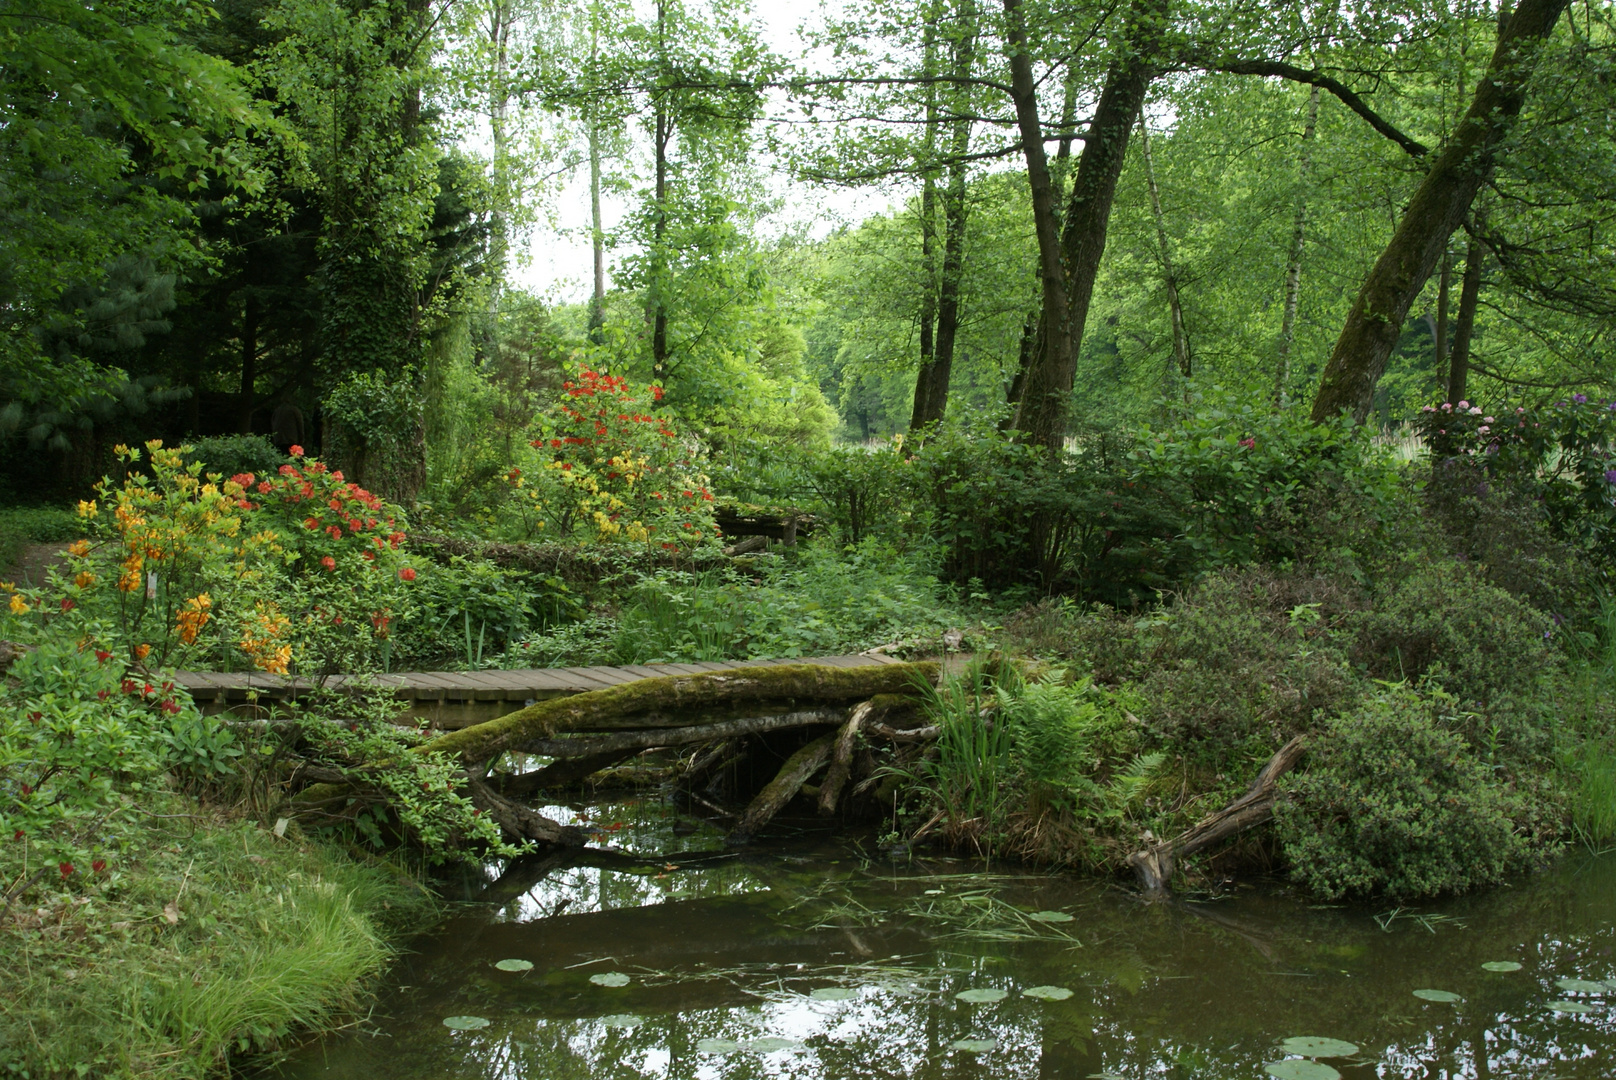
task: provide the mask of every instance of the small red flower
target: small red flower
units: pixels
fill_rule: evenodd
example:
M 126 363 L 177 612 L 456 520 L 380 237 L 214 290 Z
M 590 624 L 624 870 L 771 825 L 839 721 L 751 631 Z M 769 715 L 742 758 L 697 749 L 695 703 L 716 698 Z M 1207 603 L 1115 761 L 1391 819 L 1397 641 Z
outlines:
M 97 696 L 99 700 L 104 700 L 109 696 L 109 691 L 103 689 L 98 692 Z
M 59 870 L 62 878 L 66 879 L 74 873 L 74 866 L 69 862 L 63 862 L 59 864 Z
M 321 565 L 328 571 L 334 571 L 336 568 L 336 563 L 334 558 L 330 555 L 321 558 Z
M 333 525 L 326 528 L 326 532 L 334 539 L 341 539 L 342 533 L 340 526 Z
M 64 598 L 59 605 L 62 612 L 66 612 L 71 610 L 77 606 L 75 601 L 70 598 Z
M 297 470 L 292 464 L 282 464 L 278 470 L 279 474 L 283 476 L 294 476 L 299 475 Z
M 293 457 L 302 457 L 304 454 L 304 449 L 299 445 L 292 445 L 287 452 Z
M 96 650 L 95 653 L 96 658 L 99 663 L 105 663 L 111 658 L 112 654 L 109 652 L 102 650 Z
M 256 486 L 256 490 L 261 494 L 267 494 L 271 491 L 271 487 L 270 483 L 266 481 L 261 481 Z
M 315 530 L 319 528 L 319 521 L 315 518 L 311 517 L 305 519 L 303 523 L 305 528 L 311 530 Z
M 107 862 L 103 859 L 92 860 L 92 871 L 99 874 L 105 871 L 107 867 Z
M 409 582 L 416 580 L 417 574 L 416 569 L 409 567 L 404 567 L 398 571 L 399 578 L 404 581 Z
M 17 829 L 14 834 L 14 840 L 22 840 L 25 834 L 22 829 Z

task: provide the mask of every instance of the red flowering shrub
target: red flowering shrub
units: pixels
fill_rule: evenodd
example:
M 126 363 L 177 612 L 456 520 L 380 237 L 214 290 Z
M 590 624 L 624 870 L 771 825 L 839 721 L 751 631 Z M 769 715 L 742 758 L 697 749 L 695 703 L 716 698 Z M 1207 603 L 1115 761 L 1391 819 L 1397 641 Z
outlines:
M 681 438 L 666 415 L 653 411 L 663 392 L 657 385 L 635 387 L 622 378 L 586 370 L 564 384 L 561 398 L 543 420 L 529 455 L 505 475 L 525 534 L 597 542 L 625 541 L 684 550 L 716 537 L 711 494 L 691 440 Z

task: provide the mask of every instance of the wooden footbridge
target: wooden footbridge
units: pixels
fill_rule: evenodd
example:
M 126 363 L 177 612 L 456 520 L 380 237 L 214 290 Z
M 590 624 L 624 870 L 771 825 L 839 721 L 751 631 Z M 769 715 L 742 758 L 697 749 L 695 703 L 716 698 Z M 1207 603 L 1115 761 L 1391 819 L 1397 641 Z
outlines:
M 440 730 L 457 730 L 504 716 L 534 703 L 657 677 L 728 671 L 749 668 L 803 664 L 839 668 L 853 668 L 901 663 L 878 652 L 847 656 L 719 662 L 472 671 L 410 672 L 365 676 L 364 684 L 391 691 L 401 704 L 399 719 L 423 721 Z M 179 672 L 176 680 L 206 713 L 223 712 L 292 701 L 310 694 L 319 687 L 309 680 L 256 673 Z M 338 675 L 323 681 L 325 691 L 341 689 L 350 678 Z

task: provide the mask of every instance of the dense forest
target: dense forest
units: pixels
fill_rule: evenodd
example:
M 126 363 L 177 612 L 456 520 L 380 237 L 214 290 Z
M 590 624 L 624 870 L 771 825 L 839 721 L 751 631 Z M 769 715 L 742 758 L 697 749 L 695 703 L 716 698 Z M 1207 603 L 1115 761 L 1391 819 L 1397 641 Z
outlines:
M 0 995 L 0 1075 L 208 1077 L 352 1018 L 397 941 L 435 923 L 452 882 L 503 912 L 552 872 L 591 858 L 644 887 L 781 837 L 774 817 L 855 837 L 858 863 L 962 856 L 1135 879 L 1145 895 L 1228 897 L 1242 874 L 1300 902 L 1405 904 L 1499 885 L 1616 842 L 1616 17 L 1611 1 L 854 0 L 774 7 L 719 0 L 0 0 L 0 955 L 22 957 Z M 1008 906 L 985 884 L 965 921 L 1047 944 L 1071 913 Z M 631 851 L 612 805 L 660 816 Z M 566 1010 L 630 984 L 577 976 Z M 1273 1077 L 1340 1077 L 1299 1049 Z M 454 1039 L 491 1021 L 452 1014 L 429 1033 Z M 824 917 L 864 955 L 847 907 Z M 1602 994 L 1616 983 L 1560 978 L 1567 994 Z M 800 915 L 831 896 L 777 892 Z M 534 962 L 506 956 L 489 970 L 526 977 Z
M 63 3 L 7 15 L 4 47 L 4 413 L 8 481 L 18 496 L 88 481 L 130 433 L 178 439 L 256 433 L 360 461 L 363 481 L 393 495 L 453 501 L 500 475 L 515 438 L 572 362 L 664 385 L 668 410 L 699 423 L 712 444 L 867 440 L 961 416 L 994 419 L 1043 441 L 1155 419 L 1196 389 L 1313 403 L 1331 357 L 1353 386 L 1328 383 L 1320 414 L 1344 407 L 1393 431 L 1433 401 L 1546 399 L 1608 387 L 1611 317 L 1611 37 L 1606 5 L 1315 5 L 851 4 L 806 17 L 795 55 L 770 48 L 746 5 L 479 3 Z M 546 301 L 511 284 L 524 253 L 547 245 L 560 199 L 590 199 L 594 289 L 587 302 Z M 795 206 L 806 192 L 852 188 L 884 192 L 891 211 L 826 229 Z M 623 209 L 608 229 L 602 199 Z

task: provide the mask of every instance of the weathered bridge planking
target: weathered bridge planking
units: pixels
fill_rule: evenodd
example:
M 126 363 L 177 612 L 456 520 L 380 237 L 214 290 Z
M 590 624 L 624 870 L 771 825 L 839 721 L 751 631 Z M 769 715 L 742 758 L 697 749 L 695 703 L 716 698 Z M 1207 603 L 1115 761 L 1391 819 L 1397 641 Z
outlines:
M 452 730 L 498 718 L 534 702 L 656 677 L 788 664 L 855 667 L 901 662 L 879 653 L 848 656 L 721 662 L 478 671 L 474 672 L 406 672 L 366 677 L 366 682 L 392 691 L 401 703 L 399 719 L 426 721 L 436 728 Z M 264 706 L 305 696 L 315 688 L 309 681 L 258 673 L 179 672 L 175 679 L 206 712 L 229 711 L 253 704 Z M 338 675 L 325 681 L 325 689 L 341 689 L 347 677 Z

